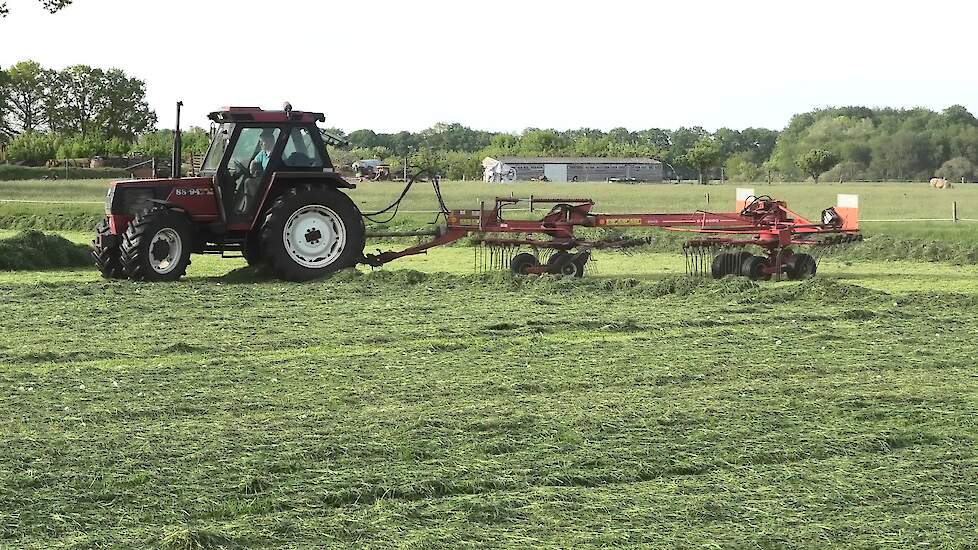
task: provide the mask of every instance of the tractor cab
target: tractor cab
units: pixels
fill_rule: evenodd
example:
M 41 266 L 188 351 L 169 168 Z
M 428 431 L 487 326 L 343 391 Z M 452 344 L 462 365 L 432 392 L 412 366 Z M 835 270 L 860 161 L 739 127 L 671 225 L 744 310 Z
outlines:
M 333 168 L 316 122 L 324 120 L 322 113 L 307 113 L 291 111 L 264 111 L 260 108 L 232 107 L 209 115 L 210 119 L 217 124 L 213 132 L 213 138 L 200 170 L 201 176 L 213 178 L 218 204 L 229 229 L 244 229 L 251 226 L 261 202 L 274 178 L 297 178 L 304 174 L 332 172 Z

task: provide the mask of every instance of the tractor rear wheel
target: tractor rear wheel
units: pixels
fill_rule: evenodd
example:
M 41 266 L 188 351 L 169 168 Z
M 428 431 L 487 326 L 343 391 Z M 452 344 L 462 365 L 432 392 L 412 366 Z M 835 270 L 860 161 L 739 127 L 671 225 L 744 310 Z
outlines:
M 108 219 L 105 219 L 98 225 L 96 237 L 91 244 L 91 252 L 95 265 L 104 279 L 117 279 L 126 278 L 121 261 L 119 244 L 107 245 L 109 244 L 103 244 L 103 240 L 111 235 Z
M 794 280 L 798 280 L 811 278 L 816 274 L 817 268 L 816 260 L 811 256 L 807 254 L 795 254 L 788 264 L 787 273 L 789 279 Z
M 365 231 L 360 211 L 349 197 L 336 189 L 319 185 L 301 185 L 287 190 L 275 200 L 267 212 L 260 231 L 260 255 L 278 276 L 291 281 L 308 281 L 354 265 L 362 259 L 365 242 Z
M 126 276 L 132 280 L 157 281 L 175 281 L 185 274 L 187 268 L 190 264 L 190 256 L 192 248 L 192 226 L 184 213 L 170 209 L 157 207 L 147 210 L 139 214 L 132 220 L 123 236 L 121 247 L 121 262 Z

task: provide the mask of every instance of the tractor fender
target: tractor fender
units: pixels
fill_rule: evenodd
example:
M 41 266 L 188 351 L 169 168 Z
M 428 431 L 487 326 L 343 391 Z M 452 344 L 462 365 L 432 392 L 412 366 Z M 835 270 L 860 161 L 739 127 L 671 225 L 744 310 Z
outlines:
M 270 202 L 286 189 L 305 184 L 324 185 L 339 189 L 355 189 L 356 185 L 348 181 L 335 172 L 303 172 L 279 171 L 272 174 L 271 179 L 261 198 L 259 212 L 263 212 Z M 253 221 L 252 228 L 256 227 L 264 217 L 258 214 Z

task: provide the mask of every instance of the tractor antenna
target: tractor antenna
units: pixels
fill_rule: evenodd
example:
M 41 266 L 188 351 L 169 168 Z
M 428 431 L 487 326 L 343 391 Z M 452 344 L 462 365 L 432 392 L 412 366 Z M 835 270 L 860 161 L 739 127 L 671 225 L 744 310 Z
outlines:
M 179 100 L 176 104 L 176 122 L 174 134 L 173 153 L 171 172 L 171 176 L 173 179 L 177 179 L 181 178 L 182 141 L 181 141 L 180 118 L 181 107 L 183 106 L 183 102 Z

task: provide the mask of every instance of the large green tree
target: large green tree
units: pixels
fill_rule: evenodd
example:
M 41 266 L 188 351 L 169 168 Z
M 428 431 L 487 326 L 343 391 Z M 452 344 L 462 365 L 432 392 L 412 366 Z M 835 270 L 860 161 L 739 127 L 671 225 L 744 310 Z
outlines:
M 715 139 L 706 137 L 701 139 L 685 153 L 684 157 L 685 163 L 697 170 L 699 184 L 705 184 L 704 174 L 710 169 L 720 165 L 724 158 L 720 145 Z
M 132 142 L 139 134 L 153 129 L 157 120 L 155 113 L 149 107 L 145 97 L 145 84 L 117 69 L 105 70 L 84 65 L 75 65 L 60 71 L 52 78 L 50 100 L 48 104 L 48 122 L 51 129 L 64 134 L 81 134 L 98 133 L 108 138 L 118 138 Z
M 812 149 L 797 159 L 797 164 L 804 172 L 812 177 L 815 183 L 818 183 L 820 176 L 834 166 L 839 162 L 839 156 L 832 152 L 820 149 Z
M 3 89 L 7 107 L 5 119 L 10 130 L 16 133 L 41 130 L 46 126 L 48 115 L 48 100 L 50 96 L 49 88 L 53 72 L 43 68 L 36 62 L 27 60 L 16 64 L 7 70 L 6 85 Z

